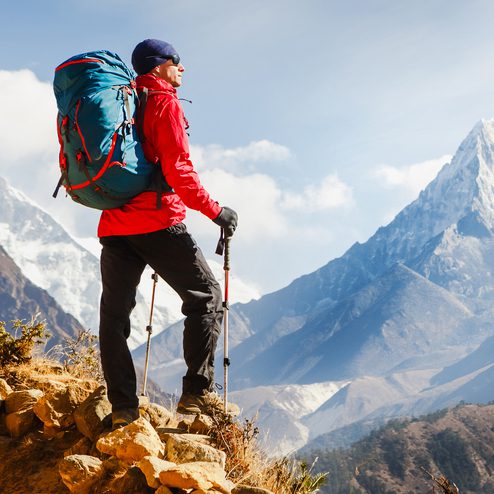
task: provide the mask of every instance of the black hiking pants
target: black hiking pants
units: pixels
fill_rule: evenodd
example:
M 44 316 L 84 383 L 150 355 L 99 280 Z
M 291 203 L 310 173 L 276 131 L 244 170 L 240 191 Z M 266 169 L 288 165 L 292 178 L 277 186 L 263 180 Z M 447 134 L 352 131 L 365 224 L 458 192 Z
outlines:
M 185 317 L 183 348 L 187 371 L 183 379 L 183 393 L 199 394 L 211 389 L 214 383 L 214 355 L 221 328 L 223 313 L 221 291 L 201 251 L 182 223 L 165 229 L 145 234 L 103 237 L 99 241 L 103 245 L 100 263 L 103 289 L 100 308 L 100 346 L 102 366 L 108 390 L 108 397 L 114 411 L 138 406 L 136 375 L 127 340 L 130 334 L 130 314 L 135 305 L 136 290 L 143 270 L 148 265 L 174 289 L 182 299 L 182 312 Z

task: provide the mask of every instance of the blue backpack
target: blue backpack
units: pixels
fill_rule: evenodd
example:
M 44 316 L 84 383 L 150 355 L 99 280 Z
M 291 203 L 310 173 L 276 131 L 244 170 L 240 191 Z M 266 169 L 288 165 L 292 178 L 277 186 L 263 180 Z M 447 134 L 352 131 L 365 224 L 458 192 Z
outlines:
M 92 208 L 103 210 L 122 206 L 133 197 L 149 188 L 159 167 L 148 162 L 145 158 L 138 137 L 135 121 L 139 101 L 135 89 L 134 74 L 117 55 L 108 51 L 94 51 L 75 56 L 55 68 L 54 91 L 58 108 L 57 128 L 60 145 L 59 161 L 61 177 L 53 196 L 57 195 L 59 189 L 62 185 L 74 201 Z

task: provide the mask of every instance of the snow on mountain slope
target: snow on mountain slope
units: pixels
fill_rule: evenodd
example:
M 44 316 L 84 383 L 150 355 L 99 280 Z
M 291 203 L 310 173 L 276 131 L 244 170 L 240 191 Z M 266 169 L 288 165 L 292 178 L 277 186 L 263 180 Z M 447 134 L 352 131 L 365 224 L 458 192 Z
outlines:
M 262 431 L 269 431 L 261 437 L 263 443 L 272 456 L 288 454 L 301 447 L 307 442 L 310 432 L 307 426 L 303 424 L 302 419 L 316 410 L 325 402 L 347 384 L 347 382 L 329 382 L 306 385 L 272 386 L 262 386 L 231 393 L 231 400 L 240 406 L 242 410 L 242 416 L 250 419 L 254 417 L 257 422 L 262 423 Z
M 99 243 L 96 238 L 90 239 L 83 239 L 82 244 L 72 237 L 47 213 L 21 192 L 10 186 L 5 179 L 0 177 L 0 243 L 28 278 L 35 284 L 48 291 L 63 308 L 81 322 L 84 326 L 97 334 L 99 321 L 99 300 L 101 292 L 99 265 Z M 153 284 L 151 278 L 152 270 L 148 267 L 142 275 L 136 305 L 131 317 L 132 323 L 132 331 L 128 342 L 132 348 L 139 346 L 147 339 L 147 333 L 145 329 L 149 323 L 150 305 Z M 182 318 L 180 308 L 181 302 L 178 296 L 161 278 L 156 287 L 155 306 L 153 318 L 153 334 L 157 335 L 161 331 Z M 259 292 L 254 288 L 233 275 L 230 279 L 231 291 L 235 301 L 247 302 L 259 296 Z M 215 260 L 209 261 L 216 278 L 223 284 L 223 265 Z
M 0 243 L 27 277 L 34 283 L 45 290 L 69 313 L 82 323 L 87 328 L 94 332 L 98 331 L 100 286 L 99 262 L 96 257 L 80 245 L 49 215 L 23 194 L 10 186 L 0 176 Z M 145 329 L 149 318 L 149 308 L 142 296 L 138 294 L 137 305 L 132 315 L 133 329 L 128 343 L 133 347 L 143 342 L 147 336 Z M 162 329 L 176 320 L 173 311 L 169 311 L 165 305 L 161 305 L 155 313 L 155 330 Z

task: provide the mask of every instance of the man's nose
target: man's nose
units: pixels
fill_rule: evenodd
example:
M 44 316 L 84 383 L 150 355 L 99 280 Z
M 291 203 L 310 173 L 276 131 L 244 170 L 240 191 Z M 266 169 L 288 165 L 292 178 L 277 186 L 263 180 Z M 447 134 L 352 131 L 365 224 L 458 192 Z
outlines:
M 185 68 L 183 64 L 179 63 L 178 68 L 178 69 L 180 72 L 184 72 L 185 70 Z

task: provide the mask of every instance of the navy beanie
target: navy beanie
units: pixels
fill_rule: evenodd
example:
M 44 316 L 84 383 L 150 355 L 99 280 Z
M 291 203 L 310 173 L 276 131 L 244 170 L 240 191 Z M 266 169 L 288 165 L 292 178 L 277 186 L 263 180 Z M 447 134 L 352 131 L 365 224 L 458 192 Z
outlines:
M 173 55 L 179 55 L 171 44 L 157 39 L 146 39 L 138 44 L 134 49 L 132 56 L 132 64 L 134 69 L 138 75 L 146 74 L 155 67 L 164 63 Z

